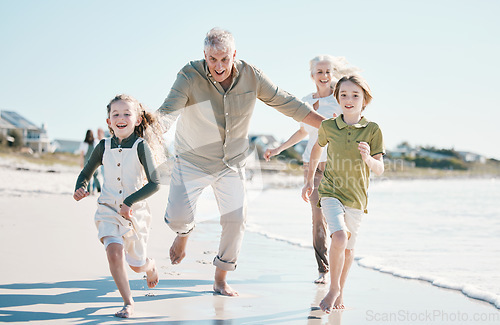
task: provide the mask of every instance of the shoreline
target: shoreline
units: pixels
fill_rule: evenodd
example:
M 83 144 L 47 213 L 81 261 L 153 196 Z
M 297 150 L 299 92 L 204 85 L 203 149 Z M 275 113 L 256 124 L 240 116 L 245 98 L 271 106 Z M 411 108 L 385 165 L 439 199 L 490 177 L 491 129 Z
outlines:
M 264 238 L 259 234 L 246 232 L 237 270 L 228 275 L 229 284 L 241 293 L 239 297 L 225 297 L 212 293 L 212 285 L 214 268 L 211 262 L 218 246 L 219 223 L 217 219 L 209 219 L 198 224 L 188 243 L 186 258 L 178 265 L 171 265 L 168 258 L 168 249 L 175 236 L 162 220 L 163 202 L 168 189 L 162 189 L 161 195 L 150 201 L 154 220 L 149 245 L 149 255 L 156 260 L 160 275 L 160 283 L 155 289 L 148 289 L 142 275 L 129 272 L 131 286 L 136 304 L 136 315 L 127 322 L 157 323 L 224 324 L 325 324 L 386 324 L 385 318 L 395 315 L 413 324 L 429 324 L 429 317 L 439 323 L 445 317 L 468 317 L 466 321 L 457 324 L 478 324 L 472 321 L 476 316 L 487 320 L 480 324 L 496 324 L 500 318 L 500 312 L 489 304 L 468 298 L 454 291 L 434 287 L 427 283 L 398 278 L 363 268 L 355 263 L 351 269 L 344 296 L 347 309 L 327 315 L 318 310 L 319 302 L 327 292 L 328 285 L 317 285 L 312 282 L 317 275 L 314 258 L 309 248 L 291 247 L 288 243 Z M 3 271 L 0 283 L 0 322 L 21 323 L 32 321 L 43 324 L 67 322 L 120 324 L 125 321 L 111 316 L 121 307 L 122 301 L 108 270 L 102 245 L 97 240 L 92 218 L 95 207 L 95 198 L 77 203 L 67 197 L 52 195 L 30 199 L 37 209 L 25 204 L 26 198 L 0 198 L 0 203 L 10 202 L 5 212 L 9 215 L 17 215 L 16 219 L 0 218 L 0 227 L 5 235 L 0 238 L 0 250 L 3 257 L 18 266 L 16 272 Z M 47 227 L 55 230 L 41 242 L 35 234 Z M 212 206 L 204 201 L 199 207 L 201 213 L 209 213 Z M 16 229 L 23 231 L 34 236 L 19 237 Z M 31 238 L 30 245 L 15 246 Z M 78 227 L 78 232 L 66 231 Z M 429 315 L 422 321 L 418 318 Z

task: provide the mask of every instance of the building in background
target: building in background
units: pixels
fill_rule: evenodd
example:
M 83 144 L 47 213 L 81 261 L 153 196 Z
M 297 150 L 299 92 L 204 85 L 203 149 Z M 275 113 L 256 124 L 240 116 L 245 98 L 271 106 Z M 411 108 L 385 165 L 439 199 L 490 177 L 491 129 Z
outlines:
M 8 138 L 10 131 L 17 130 L 22 134 L 24 146 L 32 149 L 32 150 L 40 153 L 45 152 L 51 152 L 51 144 L 47 134 L 46 126 L 43 123 L 40 128 L 16 112 L 2 110 L 0 113 L 0 133 L 3 133 L 9 141 L 13 140 Z

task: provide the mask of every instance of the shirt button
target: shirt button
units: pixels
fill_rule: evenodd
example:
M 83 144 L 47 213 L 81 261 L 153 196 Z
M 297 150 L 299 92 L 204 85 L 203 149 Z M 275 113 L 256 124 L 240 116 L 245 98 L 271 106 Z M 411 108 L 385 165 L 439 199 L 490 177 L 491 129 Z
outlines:
M 230 114 L 226 113 L 225 116 L 226 114 L 226 116 Z
M 350 143 L 350 140 L 346 141 L 349 143 Z
M 129 226 L 132 226 L 132 224 L 133 223 L 129 222 Z
M 348 135 L 351 135 L 351 132 L 348 132 Z
M 118 177 L 117 180 L 120 181 L 120 177 Z
M 117 163 L 118 168 L 121 164 L 119 163 Z
M 214 85 L 216 82 L 217 81 L 213 81 Z
M 122 192 L 122 190 L 119 190 L 119 194 L 123 193 Z
M 120 147 L 119 152 L 122 152 L 122 149 Z

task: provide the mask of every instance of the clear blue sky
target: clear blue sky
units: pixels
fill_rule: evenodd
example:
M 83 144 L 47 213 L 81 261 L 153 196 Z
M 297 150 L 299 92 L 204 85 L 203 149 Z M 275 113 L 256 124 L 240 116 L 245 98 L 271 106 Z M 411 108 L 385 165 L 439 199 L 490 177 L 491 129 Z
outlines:
M 500 24 L 498 19 L 500 0 L 451 0 L 277 1 L 134 1 L 0 0 L 0 109 L 17 111 L 36 124 L 47 123 L 50 138 L 82 140 L 88 128 L 105 127 L 105 105 L 116 93 L 129 93 L 143 102 L 152 110 L 156 110 L 164 100 L 180 68 L 191 60 L 203 58 L 203 38 L 209 29 L 216 26 L 230 30 L 236 37 L 237 57 L 261 68 L 276 84 L 301 98 L 315 89 L 309 76 L 308 61 L 317 54 L 344 56 L 353 64 L 361 68 L 374 93 L 374 101 L 367 108 L 365 116 L 381 125 L 388 149 L 405 140 L 414 145 L 427 145 L 471 151 L 500 159 L 500 128 L 496 125 L 500 119 L 499 89 L 500 85 Z M 273 134 L 279 139 L 285 139 L 298 128 L 299 124 L 259 102 L 252 121 L 251 132 Z

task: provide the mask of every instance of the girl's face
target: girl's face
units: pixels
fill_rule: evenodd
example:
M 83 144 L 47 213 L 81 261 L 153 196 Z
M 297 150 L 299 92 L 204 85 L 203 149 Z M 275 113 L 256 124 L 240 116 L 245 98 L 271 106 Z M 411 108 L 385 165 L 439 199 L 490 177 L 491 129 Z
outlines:
M 120 100 L 113 103 L 110 108 L 109 117 L 106 121 L 108 125 L 113 131 L 115 136 L 121 140 L 122 140 L 128 137 L 133 133 L 136 126 L 140 125 L 142 118 L 137 115 L 137 109 L 134 104 L 124 100 Z
M 352 116 L 357 115 L 361 116 L 361 113 L 365 105 L 364 100 L 364 93 L 361 87 L 351 81 L 344 81 L 340 86 L 338 98 L 338 101 L 344 115 L 348 115 Z
M 316 65 L 312 73 L 312 77 L 315 83 L 318 90 L 328 88 L 330 88 L 332 80 L 332 68 L 330 63 L 325 61 L 321 61 L 316 64 Z

